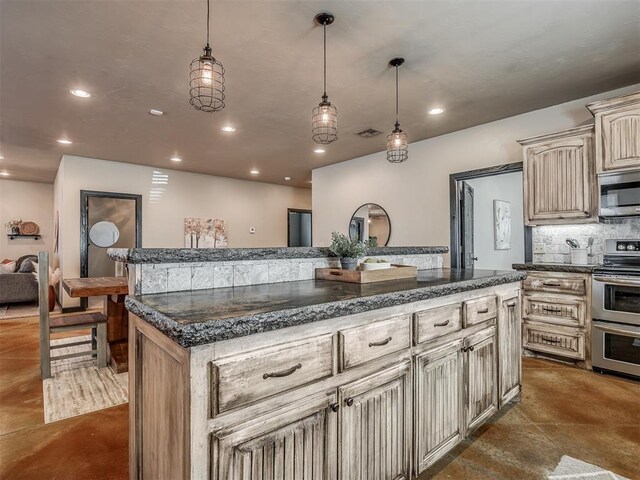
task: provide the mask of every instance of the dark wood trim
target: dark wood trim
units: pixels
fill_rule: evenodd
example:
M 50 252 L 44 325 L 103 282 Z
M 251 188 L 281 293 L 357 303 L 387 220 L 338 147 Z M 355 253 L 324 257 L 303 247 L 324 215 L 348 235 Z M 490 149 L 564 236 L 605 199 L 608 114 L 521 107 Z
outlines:
M 312 210 L 304 209 L 288 208 L 287 211 L 287 246 L 290 247 L 289 243 L 290 235 L 290 213 L 308 213 L 312 215 Z M 311 234 L 311 245 L 313 245 L 313 229 L 312 227 Z
M 449 185 L 450 183 L 450 260 L 451 268 L 464 268 L 464 262 L 460 262 L 460 227 L 459 223 L 460 213 L 460 183 L 465 180 L 516 172 L 523 170 L 523 162 L 516 162 L 507 164 L 450 174 Z M 533 257 L 532 238 L 532 229 L 528 226 L 524 226 L 524 244 L 525 262 L 531 262 Z
M 85 279 L 88 275 L 88 246 L 89 242 L 88 215 L 88 199 L 92 197 L 127 199 L 135 200 L 136 220 L 136 243 L 135 248 L 142 248 L 142 195 L 112 192 L 80 190 L 80 277 Z M 80 299 L 82 310 L 86 310 L 88 303 L 88 299 L 84 297 Z

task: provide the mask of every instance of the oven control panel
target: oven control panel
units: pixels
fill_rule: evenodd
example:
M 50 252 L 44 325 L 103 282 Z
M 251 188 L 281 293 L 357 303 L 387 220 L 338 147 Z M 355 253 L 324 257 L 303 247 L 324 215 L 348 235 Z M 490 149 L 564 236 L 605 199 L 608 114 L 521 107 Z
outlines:
M 616 252 L 640 252 L 640 241 L 616 241 Z

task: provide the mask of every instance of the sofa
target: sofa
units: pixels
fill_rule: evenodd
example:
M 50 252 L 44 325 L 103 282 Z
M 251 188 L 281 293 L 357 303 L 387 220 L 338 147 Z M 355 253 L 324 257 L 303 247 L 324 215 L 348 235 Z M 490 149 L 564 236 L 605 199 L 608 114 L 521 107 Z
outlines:
M 24 262 L 37 262 L 37 256 L 33 255 L 26 255 L 19 258 L 16 262 L 16 267 L 14 273 L 0 274 L 0 304 L 4 304 L 24 302 L 38 301 L 38 283 L 33 273 L 34 267 L 31 267 L 29 272 L 20 273 L 20 270 Z

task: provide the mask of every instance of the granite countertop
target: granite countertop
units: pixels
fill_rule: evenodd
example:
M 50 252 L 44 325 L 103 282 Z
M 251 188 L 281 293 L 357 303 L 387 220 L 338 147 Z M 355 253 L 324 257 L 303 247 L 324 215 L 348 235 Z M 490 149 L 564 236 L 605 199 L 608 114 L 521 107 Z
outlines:
M 318 258 L 334 257 L 327 247 L 274 247 L 272 248 L 221 248 L 199 249 L 177 248 L 136 248 L 132 249 L 118 248 L 109 248 L 107 254 L 113 260 L 131 264 L 145 264 L 203 262 L 263 260 Z M 405 247 L 376 247 L 368 250 L 368 255 L 375 256 L 438 254 L 448 253 L 449 249 L 445 246 L 407 246 Z
M 530 263 L 513 263 L 512 268 L 516 270 L 537 271 L 562 272 L 573 273 L 585 273 L 589 274 L 602 265 L 579 265 L 559 263 Z
M 191 347 L 282 328 L 399 305 L 522 280 L 527 277 L 525 272 L 485 270 L 434 269 L 419 271 L 417 279 L 399 280 L 362 285 L 322 280 L 312 280 L 247 286 L 132 296 L 128 296 L 125 302 L 127 309 L 154 326 L 183 347 Z

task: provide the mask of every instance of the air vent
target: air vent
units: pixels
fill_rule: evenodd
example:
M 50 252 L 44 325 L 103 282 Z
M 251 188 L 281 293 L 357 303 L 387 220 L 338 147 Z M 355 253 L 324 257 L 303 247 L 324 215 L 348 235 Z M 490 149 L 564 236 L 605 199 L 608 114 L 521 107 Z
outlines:
M 382 132 L 372 128 L 369 128 L 356 133 L 355 134 L 364 138 L 369 138 L 374 137 L 382 133 Z

